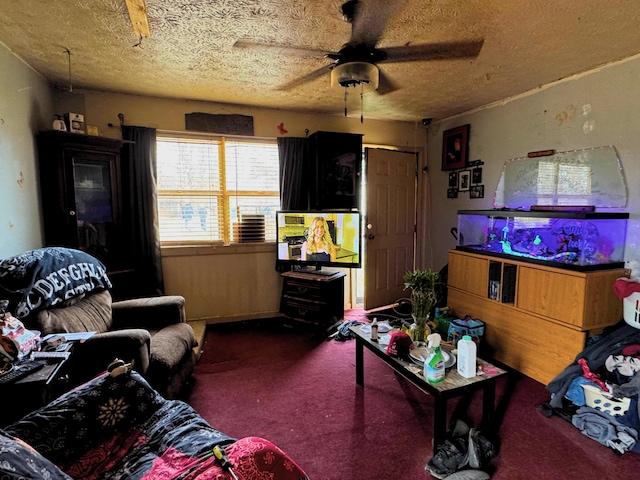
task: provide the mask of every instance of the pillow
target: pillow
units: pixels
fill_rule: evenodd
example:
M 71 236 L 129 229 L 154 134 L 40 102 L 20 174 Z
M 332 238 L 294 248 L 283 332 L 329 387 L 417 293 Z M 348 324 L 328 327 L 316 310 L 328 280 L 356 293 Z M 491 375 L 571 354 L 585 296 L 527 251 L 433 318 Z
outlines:
M 110 331 L 112 324 L 112 298 L 108 290 L 88 294 L 80 301 L 73 305 L 59 308 L 51 308 L 37 312 L 35 317 L 37 325 L 43 335 L 55 333 L 63 333 L 95 331 L 99 333 Z
M 136 372 L 132 371 L 127 374 L 112 377 L 106 372 L 90 381 L 62 395 L 44 407 L 28 414 L 5 428 L 6 434 L 15 436 L 27 441 L 65 471 L 87 452 L 98 447 L 120 433 L 127 432 L 146 421 L 167 402 L 143 377 Z M 168 422 L 165 418 L 158 416 L 154 425 L 158 424 L 157 429 Z M 171 405 L 167 404 L 167 412 L 171 411 Z M 184 416 L 175 419 L 182 421 Z
M 16 438 L 10 438 L 0 431 L 0 478 L 5 479 L 24 479 L 71 480 L 73 479 L 62 471 L 55 465 L 26 443 Z
M 17 318 L 25 318 L 32 312 L 47 308 L 79 295 L 96 290 L 110 289 L 112 285 L 107 275 L 105 266 L 97 259 L 82 251 L 63 247 L 47 247 L 26 252 L 0 261 L 0 298 L 7 298 L 10 302 L 9 308 Z

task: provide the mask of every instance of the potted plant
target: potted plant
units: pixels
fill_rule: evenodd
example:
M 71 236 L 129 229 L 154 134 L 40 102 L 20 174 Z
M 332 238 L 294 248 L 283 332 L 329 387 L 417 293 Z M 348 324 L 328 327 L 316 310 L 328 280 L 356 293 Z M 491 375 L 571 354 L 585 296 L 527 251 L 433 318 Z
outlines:
M 414 341 L 424 341 L 426 334 L 431 333 L 426 331 L 426 325 L 431 311 L 437 300 L 436 291 L 436 286 L 439 280 L 439 274 L 430 269 L 426 270 L 416 269 L 418 270 L 408 271 L 404 274 L 404 289 L 411 289 L 411 294 L 410 299 L 412 307 L 412 315 L 414 322 L 412 326 Z

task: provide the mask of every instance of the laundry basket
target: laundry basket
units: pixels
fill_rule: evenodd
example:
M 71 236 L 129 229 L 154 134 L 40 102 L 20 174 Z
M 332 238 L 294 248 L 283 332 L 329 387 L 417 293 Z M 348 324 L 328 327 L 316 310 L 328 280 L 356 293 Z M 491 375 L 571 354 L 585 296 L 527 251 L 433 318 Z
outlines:
M 600 411 L 615 417 L 623 415 L 628 411 L 630 404 L 630 399 L 625 397 L 618 399 L 612 397 L 597 386 L 586 384 L 581 384 L 581 387 L 584 389 L 586 405 Z
M 623 299 L 623 314 L 625 322 L 631 326 L 640 329 L 640 293 L 636 292 Z

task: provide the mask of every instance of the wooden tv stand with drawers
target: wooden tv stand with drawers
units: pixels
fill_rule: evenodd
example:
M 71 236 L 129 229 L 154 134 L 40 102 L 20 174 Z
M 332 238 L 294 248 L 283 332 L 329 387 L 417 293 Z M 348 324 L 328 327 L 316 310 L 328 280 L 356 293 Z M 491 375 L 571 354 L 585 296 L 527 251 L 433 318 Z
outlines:
M 324 275 L 302 272 L 289 271 L 281 274 L 284 280 L 280 308 L 280 312 L 284 314 L 286 318 L 305 324 L 314 330 L 324 333 L 329 333 L 342 323 L 344 316 L 344 281 L 345 273 L 337 271 L 332 275 Z
M 617 268 L 584 272 L 544 266 L 535 264 L 456 250 L 449 251 L 448 281 L 448 304 L 456 316 L 470 315 L 486 322 L 486 327 L 481 346 L 485 357 L 489 356 L 546 385 L 576 358 L 585 346 L 587 337 L 600 333 L 603 328 L 618 322 L 623 318 L 622 301 L 613 293 L 612 286 L 616 279 L 625 276 L 625 268 Z

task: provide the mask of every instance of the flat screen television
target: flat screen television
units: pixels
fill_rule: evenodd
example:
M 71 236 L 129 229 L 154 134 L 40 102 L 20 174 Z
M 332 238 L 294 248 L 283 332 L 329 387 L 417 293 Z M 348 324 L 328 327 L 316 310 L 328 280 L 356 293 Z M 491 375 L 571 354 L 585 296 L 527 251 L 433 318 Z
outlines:
M 324 267 L 361 268 L 362 221 L 360 213 L 349 211 L 326 211 L 278 211 L 276 215 L 277 243 L 277 264 L 293 266 L 293 270 L 322 274 L 332 275 L 336 271 Z

